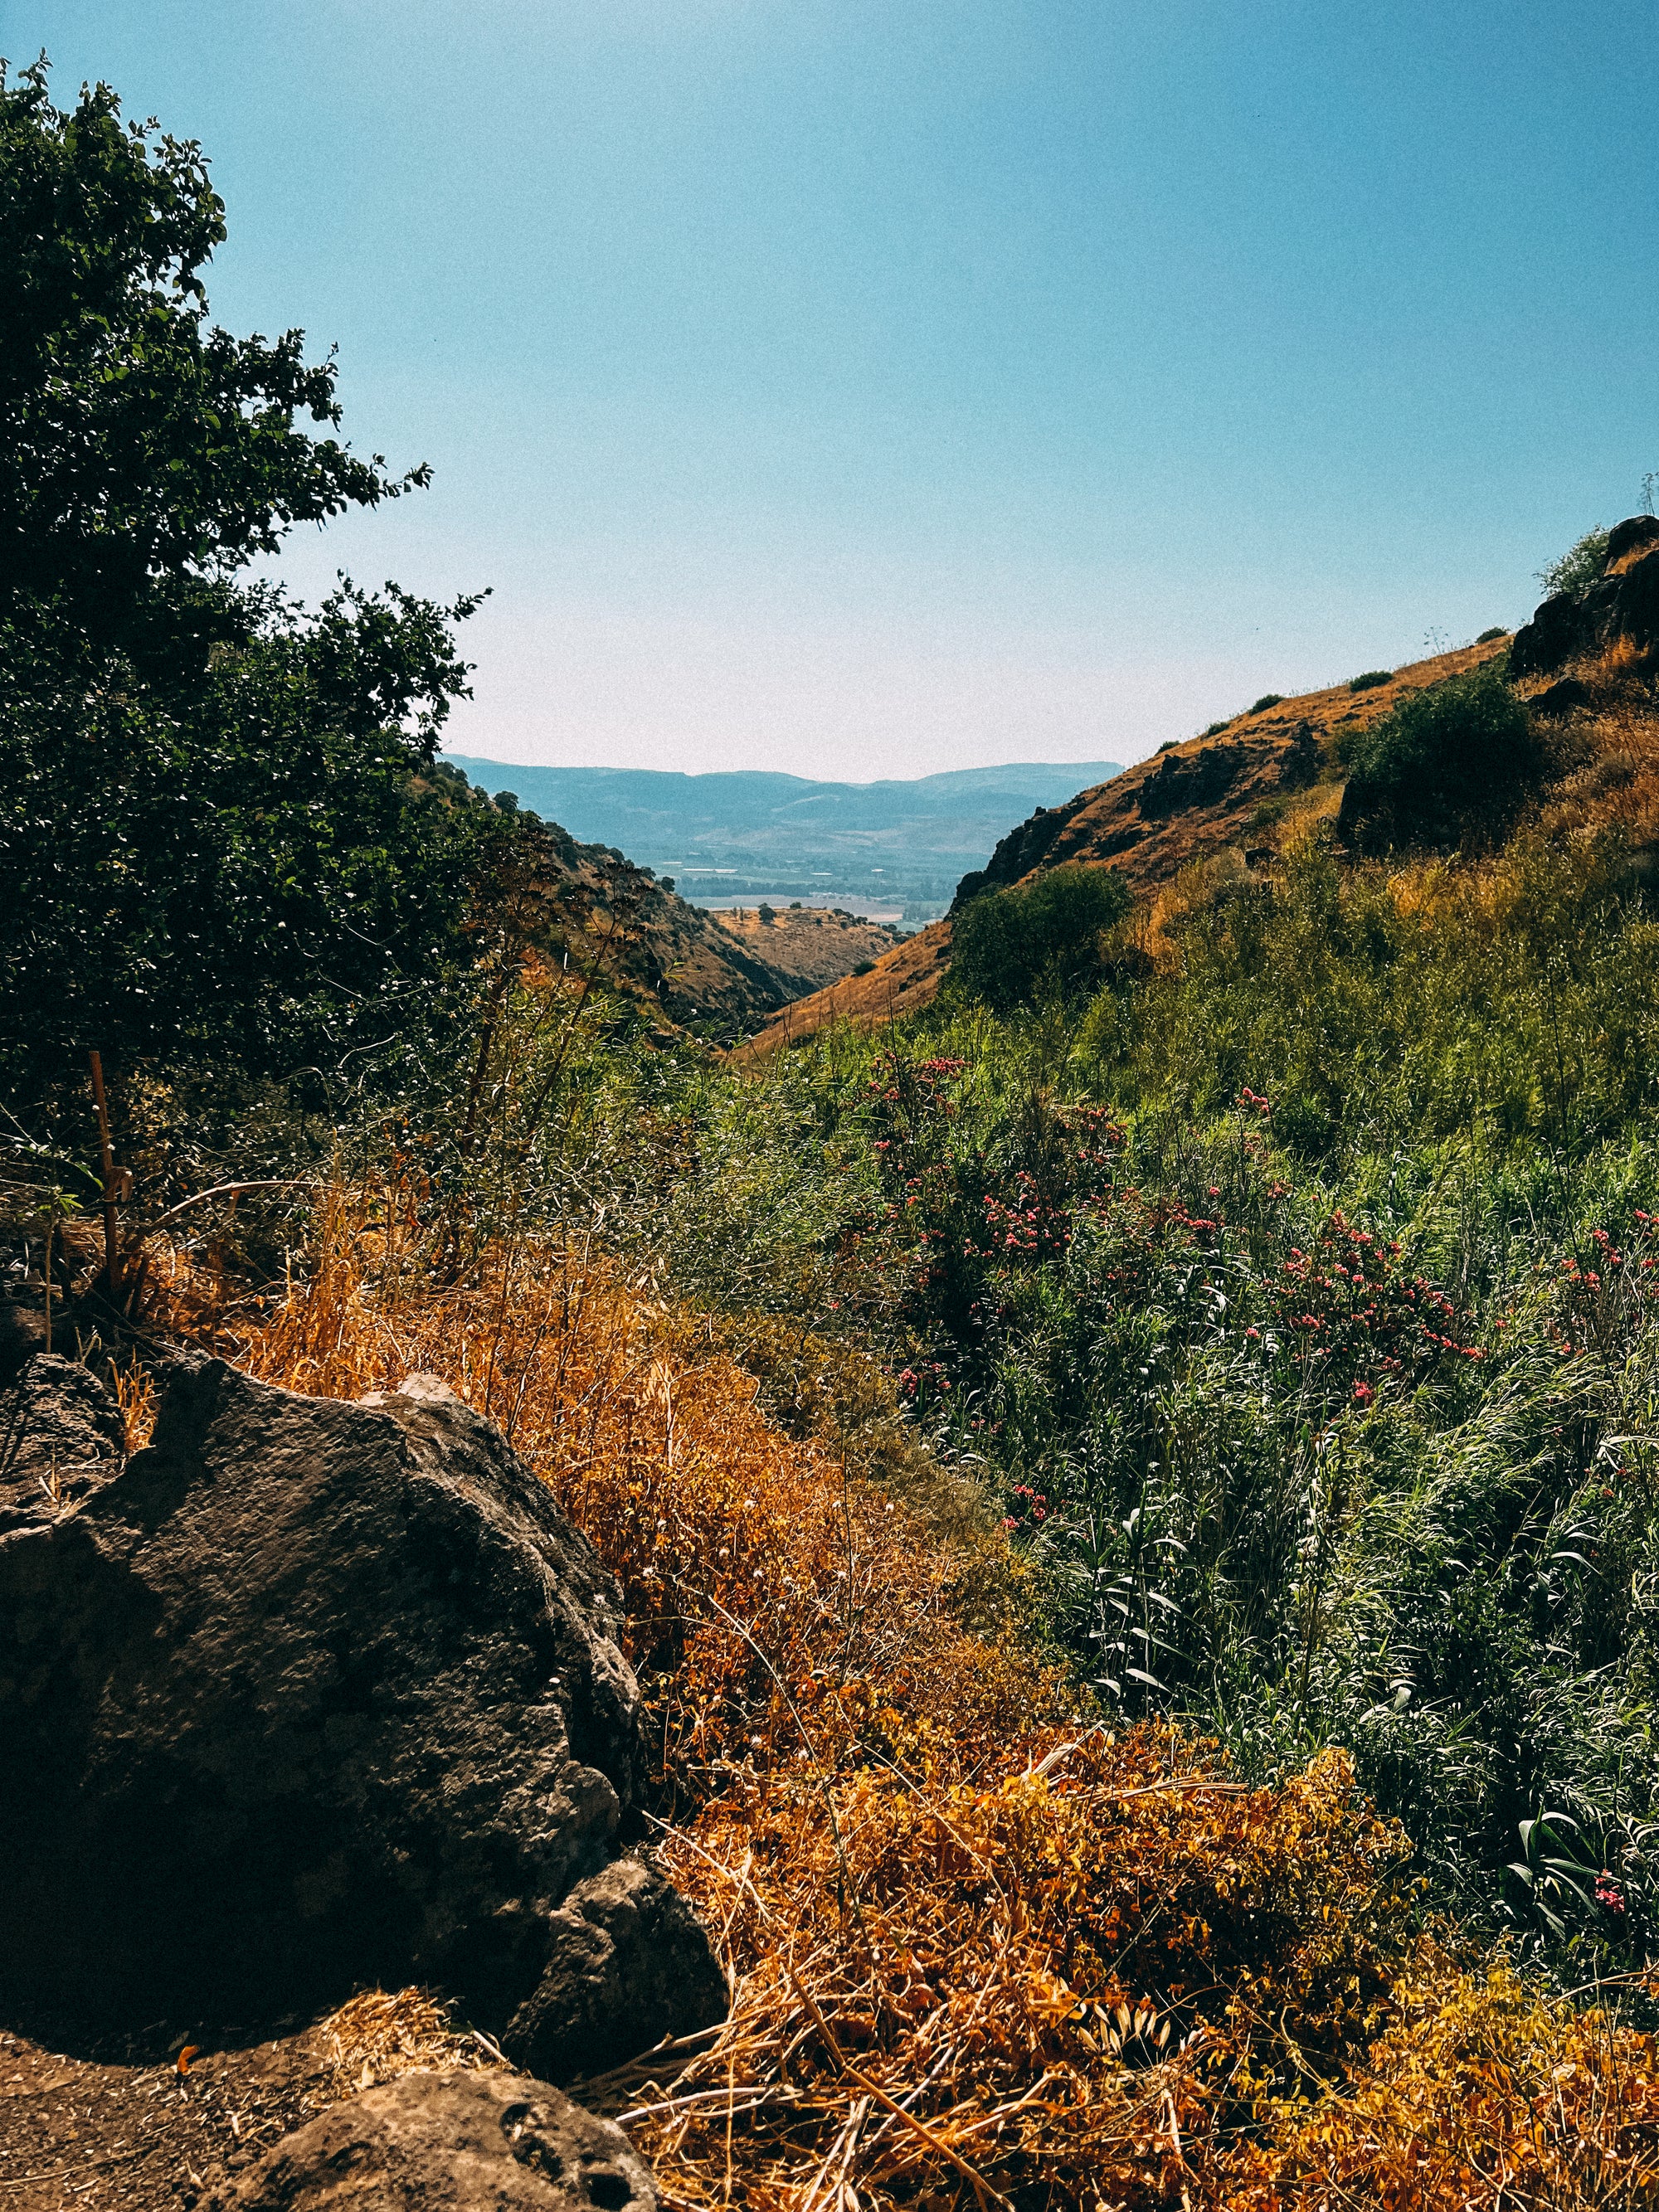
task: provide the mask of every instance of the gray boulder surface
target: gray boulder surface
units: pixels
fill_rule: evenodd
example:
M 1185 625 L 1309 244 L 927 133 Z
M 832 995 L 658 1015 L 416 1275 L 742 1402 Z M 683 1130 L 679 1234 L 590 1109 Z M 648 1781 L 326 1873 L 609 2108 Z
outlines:
M 701 2026 L 723 2016 L 729 1994 L 701 1926 L 678 1894 L 657 1869 L 636 1856 L 619 1859 L 574 1888 L 551 1920 L 552 1939 L 548 1963 L 537 1989 L 518 2010 L 501 2035 L 502 2046 L 515 2062 L 556 2080 L 599 2074 L 670 2033 L 691 2014 Z
M 119 1473 L 124 1459 L 125 1426 L 118 1403 L 106 1382 L 87 1366 L 43 1350 L 33 1350 L 0 1394 L 0 1533 L 43 1525 L 55 1520 Z M 9 1317 L 22 1311 L 7 1304 Z
M 337 2106 L 284 2139 L 212 2203 L 213 2212 L 654 2212 L 658 2199 L 649 2170 L 619 2127 L 582 2111 L 546 2083 L 525 2076 L 459 2071 L 409 2075 Z
M 8 1874 L 0 1888 L 0 2000 L 90 2023 L 265 2021 L 345 1997 L 356 1986 L 425 1982 L 458 1997 L 479 2024 L 499 2027 L 536 1991 L 564 1934 L 558 1907 L 611 1859 L 636 1784 L 638 1689 L 618 1647 L 620 1592 L 591 1547 L 495 1429 L 428 1376 L 361 1405 L 299 1396 L 207 1360 L 173 1370 L 151 1444 L 65 1516 L 0 1535 L 0 1802 L 8 1806 Z M 676 2029 L 706 2024 L 709 1958 L 696 1923 L 678 1899 L 681 1948 L 702 1952 L 702 1989 L 665 2007 Z M 663 2033 L 655 2002 L 642 2024 L 611 2023 L 635 2050 Z

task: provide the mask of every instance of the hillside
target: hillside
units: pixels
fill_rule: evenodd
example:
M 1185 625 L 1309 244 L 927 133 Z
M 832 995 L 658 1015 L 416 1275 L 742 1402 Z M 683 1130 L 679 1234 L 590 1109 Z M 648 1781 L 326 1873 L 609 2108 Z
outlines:
M 775 909 L 764 906 L 731 909 L 708 916 L 718 931 L 727 936 L 799 997 L 843 980 L 854 981 L 857 968 L 869 969 L 902 941 L 896 925 L 872 922 L 838 910 L 802 907 Z
M 650 1004 L 677 1027 L 695 1027 L 730 1040 L 795 1000 L 889 951 L 896 933 L 890 927 L 815 910 L 773 914 L 763 922 L 755 910 L 720 916 L 690 904 L 647 869 L 603 846 L 579 842 L 564 826 L 509 807 L 505 811 L 518 836 L 528 936 L 605 980 L 637 1003 Z M 435 790 L 498 811 L 450 763 L 442 763 L 430 779 Z
M 1058 804 L 1116 772 L 1115 763 L 1020 763 L 858 784 L 750 771 L 690 775 L 646 770 L 511 765 L 454 754 L 451 763 L 491 793 L 509 789 L 523 805 L 564 824 L 577 839 L 622 851 L 691 895 L 902 903 L 913 921 L 940 911 L 965 872 L 983 866 L 999 839 L 1036 807 Z
M 1139 895 L 1170 884 L 1183 867 L 1233 848 L 1246 864 L 1270 859 L 1295 824 L 1338 812 L 1343 788 L 1334 755 L 1339 740 L 1380 721 L 1404 696 L 1483 665 L 1506 649 L 1507 636 L 1434 656 L 1393 671 L 1387 681 L 1353 692 L 1346 682 L 1241 714 L 1193 739 L 1176 742 L 1060 805 L 1039 809 L 1001 839 L 983 868 L 963 878 L 955 904 L 982 888 L 1006 886 L 1064 863 L 1113 866 Z M 847 1019 L 864 1027 L 930 1004 L 949 969 L 950 923 L 943 918 L 881 960 L 873 971 L 799 1000 L 769 1022 L 750 1048 L 760 1052 L 805 1039 L 831 1021 Z

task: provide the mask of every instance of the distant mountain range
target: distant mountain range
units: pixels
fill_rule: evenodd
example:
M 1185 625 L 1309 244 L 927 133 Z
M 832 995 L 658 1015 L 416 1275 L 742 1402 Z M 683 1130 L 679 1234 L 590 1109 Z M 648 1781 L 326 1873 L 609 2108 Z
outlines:
M 744 896 L 902 905 L 912 921 L 944 910 L 963 874 L 983 867 L 1000 837 L 1040 807 L 1055 806 L 1121 773 L 1116 763 L 1017 763 L 861 784 L 823 781 L 760 771 L 684 774 L 648 770 L 526 766 L 451 754 L 445 757 L 491 793 L 504 792 L 584 842 L 615 848 L 633 861 L 673 878 L 682 896 L 698 902 Z

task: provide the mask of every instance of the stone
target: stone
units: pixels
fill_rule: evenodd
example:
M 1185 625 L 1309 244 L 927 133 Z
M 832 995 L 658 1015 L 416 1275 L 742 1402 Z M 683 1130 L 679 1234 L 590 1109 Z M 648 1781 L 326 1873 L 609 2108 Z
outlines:
M 1588 706 L 1592 699 L 1589 686 L 1576 678 L 1564 677 L 1528 702 L 1528 709 L 1534 716 L 1550 720 L 1562 719 Z
M 34 1304 L 0 1294 L 0 1385 L 11 1383 L 32 1358 L 46 1349 L 46 1325 L 44 1310 Z
M 41 1350 L 33 1352 L 0 1396 L 0 1533 L 50 1523 L 83 1501 L 121 1471 L 125 1451 L 125 1425 L 118 1402 L 106 1383 L 86 1365 Z
M 654 2212 L 659 2200 L 649 2170 L 621 2129 L 575 2106 L 555 2087 L 525 2075 L 453 2071 L 410 2074 L 336 2106 L 280 2142 L 256 2164 L 207 2200 L 213 2212 Z
M 1150 819 L 1160 819 L 1190 808 L 1212 805 L 1224 798 L 1255 761 L 1255 753 L 1232 738 L 1203 745 L 1193 755 L 1173 752 L 1166 756 L 1140 787 L 1138 801 L 1141 814 Z
M 1570 659 L 1622 643 L 1644 656 L 1659 651 L 1659 518 L 1638 516 L 1627 519 L 1610 532 L 1601 574 L 1577 593 L 1555 594 L 1538 606 L 1531 622 L 1516 632 L 1510 650 L 1509 672 L 1518 679 L 1549 673 Z
M 501 2045 L 516 2063 L 558 2080 L 599 2074 L 670 2033 L 690 2016 L 699 2027 L 719 2020 L 727 2008 L 728 1991 L 701 1927 L 684 1902 L 657 1869 L 641 1856 L 621 1858 L 573 1890 L 552 1920 L 552 1946 L 541 1983 L 503 2031 Z
M 151 1443 L 69 1516 L 0 1536 L 0 1801 L 8 1807 L 8 1876 L 0 1888 L 0 1994 L 17 2006 L 111 2026 L 171 2020 L 243 2027 L 341 2001 L 358 1986 L 427 1983 L 458 1998 L 482 2027 L 504 2024 L 542 1983 L 566 1896 L 606 1866 L 635 1790 L 637 1685 L 619 1649 L 620 1592 L 591 1547 L 496 1431 L 429 1377 L 361 1405 L 301 1396 L 201 1360 L 173 1370 Z M 641 2027 L 615 2021 L 618 2041 L 654 2039 L 660 2006 Z M 703 2024 L 695 2002 L 677 2025 Z

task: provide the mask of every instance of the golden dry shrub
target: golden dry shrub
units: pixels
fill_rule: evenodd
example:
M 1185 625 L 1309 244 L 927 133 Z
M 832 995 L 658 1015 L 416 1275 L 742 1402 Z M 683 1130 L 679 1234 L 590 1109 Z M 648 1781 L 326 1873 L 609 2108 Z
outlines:
M 1605 2012 L 1544 1996 L 1500 1960 L 1483 1973 L 1462 1972 L 1441 1954 L 1427 1950 L 1395 1993 L 1398 2015 L 1345 2086 L 1314 2105 L 1283 2106 L 1267 2142 L 1242 2154 L 1224 2202 L 1231 2212 L 1632 2212 L 1659 2203 L 1659 2052 L 1653 2037 L 1619 2024 Z
M 1375 2027 L 1405 1909 L 1402 1838 L 1358 1804 L 1346 1759 L 1330 1753 L 1279 1790 L 1244 1789 L 1176 1732 L 1147 1727 L 1049 1743 L 1006 1744 L 988 1772 L 924 1773 L 873 1765 L 836 1783 L 800 1771 L 729 1793 L 664 1845 L 675 1879 L 720 1935 L 736 1995 L 727 2030 L 677 2076 L 622 2106 L 672 2199 L 721 2202 L 738 2172 L 748 2205 L 781 2211 L 842 2193 L 848 2203 L 1013 2200 L 1024 2206 L 1139 2206 L 1212 2196 L 1219 2127 L 1250 2112 L 1271 2086 L 1311 2078 Z
M 811 1756 L 835 1766 L 861 1742 L 887 1743 L 882 1715 L 904 1716 L 921 1735 L 1007 1740 L 1034 1716 L 1068 1720 L 1077 1703 L 1058 1672 L 1006 1641 L 993 1645 L 965 1633 L 956 1617 L 965 1547 L 939 1541 L 926 1515 L 855 1474 L 846 1454 L 822 1437 L 789 1437 L 760 1406 L 757 1380 L 661 1304 L 631 1291 L 586 1248 L 496 1254 L 469 1281 L 445 1285 L 401 1262 L 395 1208 L 335 1192 L 319 1213 L 313 1248 L 270 1307 L 234 1330 L 193 1302 L 201 1286 L 181 1263 L 158 1288 L 161 1313 L 262 1378 L 306 1392 L 348 1398 L 395 1387 L 410 1371 L 432 1371 L 503 1429 L 623 1583 L 630 1656 L 643 1680 L 665 1809 L 701 1800 L 729 1775 Z M 969 1557 L 981 1601 L 988 1570 L 982 1540 Z M 1019 1578 L 1004 1543 L 1000 1571 L 1010 1594 Z

